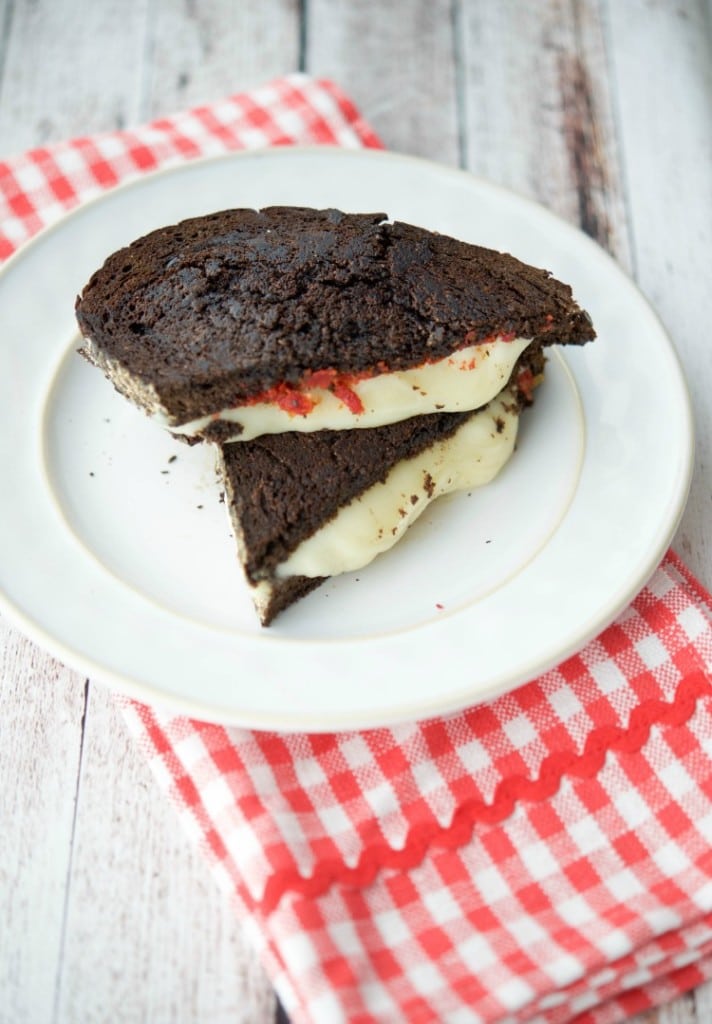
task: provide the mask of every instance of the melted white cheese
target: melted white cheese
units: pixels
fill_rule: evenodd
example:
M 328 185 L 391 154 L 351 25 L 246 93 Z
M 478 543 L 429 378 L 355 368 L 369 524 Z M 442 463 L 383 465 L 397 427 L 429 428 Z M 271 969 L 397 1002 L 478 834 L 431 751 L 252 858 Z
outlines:
M 492 480 L 509 458 L 514 448 L 518 424 L 518 412 L 512 392 L 507 389 L 484 409 L 470 417 L 451 438 L 433 444 L 417 456 L 397 464 L 384 481 L 373 486 L 338 512 L 336 516 L 305 541 L 277 568 L 276 576 L 283 579 L 292 576 L 325 577 L 361 568 L 394 545 L 433 499 L 452 491 L 483 485 Z
M 467 411 L 486 405 L 507 383 L 517 360 L 532 339 L 518 338 L 511 341 L 498 340 L 465 348 L 446 358 L 408 370 L 382 373 L 356 382 L 350 387 L 363 405 L 363 413 L 353 413 L 343 401 L 327 389 L 316 388 L 303 392 L 316 403 L 308 414 L 293 414 L 272 403 L 260 403 L 235 407 L 176 426 L 170 426 L 165 417 L 156 416 L 160 423 L 176 433 L 195 435 L 217 420 L 236 424 L 236 434 L 228 440 L 249 440 L 260 435 L 290 431 L 307 432 L 326 429 L 335 430 L 381 426 L 419 415 L 442 411 L 452 412 Z

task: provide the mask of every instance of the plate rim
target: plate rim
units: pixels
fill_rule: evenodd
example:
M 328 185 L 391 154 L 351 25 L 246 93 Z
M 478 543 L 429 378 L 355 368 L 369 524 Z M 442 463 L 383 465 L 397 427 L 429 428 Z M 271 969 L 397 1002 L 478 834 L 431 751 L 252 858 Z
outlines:
M 7 273 L 51 234 L 64 229 L 72 221 L 116 194 L 141 189 L 151 180 L 234 160 L 326 155 L 330 158 L 407 162 L 444 176 L 453 176 L 530 208 L 538 218 L 550 219 L 558 226 L 576 234 L 579 243 L 608 260 L 653 316 L 677 371 L 677 390 L 685 416 L 684 431 L 685 451 L 677 490 L 664 523 L 656 530 L 657 544 L 651 547 L 642 569 L 606 604 L 606 613 L 583 623 L 569 643 L 530 665 L 525 678 L 493 678 L 485 685 L 475 682 L 463 690 L 405 705 L 402 700 L 372 714 L 332 711 L 282 715 L 274 711 L 243 711 L 239 708 L 207 706 L 194 698 L 164 692 L 154 685 L 116 671 L 79 652 L 50 633 L 16 605 L 0 584 L 0 609 L 10 622 L 67 665 L 137 700 L 163 705 L 192 717 L 258 729 L 323 732 L 370 728 L 450 713 L 474 703 L 481 704 L 516 687 L 550 669 L 581 648 L 619 614 L 648 582 L 665 554 L 684 512 L 694 469 L 694 438 L 692 401 L 679 354 L 660 317 L 631 275 L 593 239 L 545 206 L 517 191 L 467 171 L 414 155 L 376 149 L 318 146 L 280 146 L 234 151 L 170 163 L 147 174 L 138 172 L 109 190 L 96 194 L 52 221 L 22 245 L 0 266 L 0 288 Z M 354 638 L 326 641 L 330 643 L 354 643 Z M 297 643 L 318 645 L 324 641 L 302 640 Z

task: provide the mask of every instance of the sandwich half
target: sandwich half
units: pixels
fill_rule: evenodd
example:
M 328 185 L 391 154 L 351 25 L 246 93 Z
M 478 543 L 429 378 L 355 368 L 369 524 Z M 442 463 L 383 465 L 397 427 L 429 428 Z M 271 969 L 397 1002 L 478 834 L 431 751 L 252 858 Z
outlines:
M 595 337 L 589 316 L 574 302 L 570 288 L 545 272 L 505 255 L 403 223 L 389 223 L 383 214 L 346 214 L 338 211 L 273 207 L 261 211 L 228 210 L 155 231 L 109 257 L 85 287 L 75 307 L 84 342 L 80 351 L 101 369 L 119 391 L 163 425 L 187 440 L 245 441 L 262 434 L 376 427 L 428 413 L 469 411 L 483 406 L 505 386 L 520 355 L 554 343 L 582 343 Z
M 180 439 L 216 442 L 240 559 L 263 625 L 330 576 L 360 568 L 397 542 L 430 501 L 451 490 L 488 483 L 513 452 L 519 418 L 543 372 L 544 348 L 551 344 L 583 344 L 596 336 L 590 319 L 563 282 L 510 256 L 372 214 L 273 206 L 263 210 L 227 210 L 157 230 L 109 257 L 77 298 L 76 313 L 83 339 L 81 353 L 102 370 L 119 392 Z
M 237 543 L 238 554 L 261 624 L 267 627 L 277 615 L 332 576 L 362 568 L 395 545 L 433 500 L 452 491 L 477 487 L 489 483 L 505 465 L 514 450 L 521 410 L 532 401 L 532 391 L 542 377 L 543 357 L 541 353 L 521 361 L 511 382 L 482 409 L 469 412 L 422 415 L 385 426 L 354 430 L 270 434 L 243 443 L 219 445 L 219 461 L 225 488 L 225 498 Z

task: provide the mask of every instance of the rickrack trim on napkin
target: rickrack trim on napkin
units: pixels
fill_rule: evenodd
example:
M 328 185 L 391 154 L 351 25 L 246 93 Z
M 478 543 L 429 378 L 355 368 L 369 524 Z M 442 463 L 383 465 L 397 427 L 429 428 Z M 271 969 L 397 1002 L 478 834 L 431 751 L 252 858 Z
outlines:
M 551 672 L 493 704 L 504 722 L 517 718 L 522 707 L 546 700 L 541 691 L 556 692 L 561 683 L 580 693 L 582 702 L 596 702 L 598 716 L 611 715 L 600 681 L 607 668 L 629 664 L 650 646 L 649 665 L 639 664 L 635 684 L 639 701 L 614 723 L 590 727 L 578 748 L 568 736 L 568 749 L 556 749 L 541 758 L 536 773 L 502 773 L 490 796 L 464 769 L 449 779 L 461 795 L 449 821 L 443 824 L 419 802 L 406 834 L 396 846 L 381 830 L 365 839 L 356 863 L 349 863 L 332 843 L 330 853 L 328 830 L 296 839 L 274 827 L 274 835 L 264 837 L 264 871 L 256 884 L 253 863 L 240 864 L 239 843 L 234 839 L 240 829 L 262 828 L 270 815 L 269 794 L 243 781 L 258 773 L 252 749 L 256 741 L 264 752 L 291 744 L 295 761 L 308 738 L 256 734 L 162 714 L 154 709 L 127 702 L 126 712 L 134 730 L 148 747 L 149 758 L 180 809 L 200 831 L 212 858 L 230 871 L 237 865 L 236 879 L 253 878 L 247 898 L 270 914 L 288 892 L 315 898 L 335 884 L 366 887 L 382 869 L 406 870 L 418 866 L 431 848 L 457 849 L 471 841 L 474 828 L 506 821 L 520 802 L 536 803 L 552 798 L 564 779 L 593 778 L 603 769 L 608 753 L 633 754 L 643 750 L 654 727 L 673 729 L 686 725 L 693 716 L 699 700 L 712 696 L 712 601 L 673 553 L 669 553 L 658 575 L 672 577 L 658 595 L 648 586 L 625 614 L 585 650 Z M 220 777 L 229 778 L 244 776 L 229 812 L 211 806 L 210 784 Z M 187 768 L 177 753 L 189 742 L 204 753 L 200 768 L 194 754 Z M 317 749 L 350 742 L 348 734 L 313 738 Z M 478 708 L 467 711 L 476 738 Z M 421 724 L 422 731 L 441 728 L 443 719 Z M 314 806 L 315 794 L 303 793 L 305 809 Z M 312 769 L 319 766 L 319 753 L 314 753 Z M 311 870 L 304 871 L 304 859 L 311 859 Z M 691 592 L 699 601 L 699 606 L 691 604 Z M 270 865 L 270 849 L 278 852 Z M 392 730 L 380 730 L 381 735 L 390 737 Z M 700 618 L 704 608 L 710 619 Z
M 291 891 L 312 898 L 322 895 L 334 884 L 362 887 L 369 885 L 380 871 L 390 869 L 402 871 L 417 867 L 432 847 L 455 849 L 468 843 L 478 823 L 494 824 L 506 820 L 512 813 L 518 801 L 536 802 L 546 800 L 556 793 L 564 777 L 592 778 L 598 774 L 609 751 L 636 753 L 642 750 L 654 725 L 677 727 L 685 725 L 694 713 L 699 698 L 712 696 L 712 682 L 702 671 L 696 671 L 683 680 L 671 704 L 654 700 L 635 708 L 628 729 L 604 727 L 592 733 L 582 754 L 578 756 L 565 753 L 552 755 L 545 763 L 541 776 L 535 779 L 515 775 L 499 784 L 493 804 L 472 800 L 461 806 L 448 827 L 437 828 L 431 824 L 414 827 L 408 834 L 404 849 L 397 850 L 384 844 L 366 851 L 356 867 L 350 868 L 341 861 L 326 862 L 320 865 L 313 876 L 306 878 L 295 872 L 283 872 L 268 879 L 261 904 L 264 913 L 272 912 L 286 893 Z

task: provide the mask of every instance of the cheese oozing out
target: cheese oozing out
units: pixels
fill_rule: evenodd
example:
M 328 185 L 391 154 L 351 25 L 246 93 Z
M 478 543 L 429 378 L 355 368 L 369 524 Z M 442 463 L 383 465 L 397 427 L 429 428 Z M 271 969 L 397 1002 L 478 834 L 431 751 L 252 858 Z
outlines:
M 518 338 L 507 340 L 499 337 L 492 341 L 466 347 L 440 360 L 425 363 L 413 369 L 385 372 L 359 379 L 349 379 L 347 389 L 321 387 L 306 387 L 292 392 L 305 401 L 309 411 L 299 411 L 299 400 L 293 409 L 275 401 L 256 401 L 222 410 L 177 426 L 171 425 L 165 416 L 158 414 L 154 417 L 174 433 L 195 436 L 217 421 L 235 424 L 235 434 L 229 437 L 221 436 L 222 441 L 247 441 L 263 434 L 376 427 L 400 421 L 415 416 L 439 411 L 460 412 L 479 408 L 487 404 L 506 384 L 519 357 L 532 339 Z
M 510 389 L 506 389 L 486 407 L 476 412 L 451 436 L 430 446 L 418 455 L 396 464 L 384 481 L 374 485 L 339 511 L 332 519 L 304 541 L 276 570 L 275 577 L 285 579 L 293 576 L 326 577 L 359 569 L 396 544 L 408 528 L 434 499 L 452 491 L 484 485 L 492 480 L 508 460 L 514 448 L 518 425 L 518 405 Z

